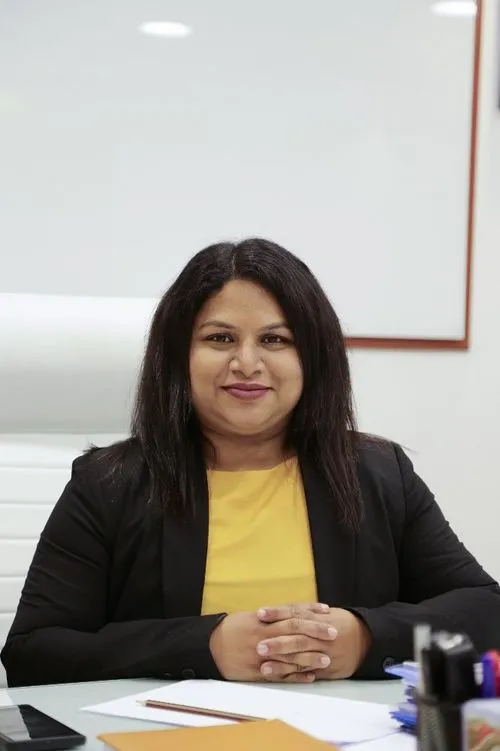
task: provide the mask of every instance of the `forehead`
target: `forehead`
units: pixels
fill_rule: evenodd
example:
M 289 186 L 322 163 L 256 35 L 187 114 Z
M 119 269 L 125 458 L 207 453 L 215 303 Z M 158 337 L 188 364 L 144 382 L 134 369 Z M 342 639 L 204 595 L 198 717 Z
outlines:
M 202 325 L 204 320 L 215 319 L 237 326 L 253 326 L 260 327 L 270 323 L 285 322 L 285 317 L 282 310 L 274 297 L 259 285 L 249 281 L 241 280 L 232 280 L 225 285 L 222 290 L 208 300 L 202 308 L 197 318 L 197 324 Z

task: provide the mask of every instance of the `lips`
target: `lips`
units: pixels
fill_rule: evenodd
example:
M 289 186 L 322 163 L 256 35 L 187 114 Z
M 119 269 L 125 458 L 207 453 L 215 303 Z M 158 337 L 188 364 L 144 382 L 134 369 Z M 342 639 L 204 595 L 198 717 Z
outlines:
M 223 388 L 228 394 L 242 401 L 252 401 L 261 398 L 267 394 L 270 390 L 269 388 L 260 384 L 253 384 L 237 383 Z

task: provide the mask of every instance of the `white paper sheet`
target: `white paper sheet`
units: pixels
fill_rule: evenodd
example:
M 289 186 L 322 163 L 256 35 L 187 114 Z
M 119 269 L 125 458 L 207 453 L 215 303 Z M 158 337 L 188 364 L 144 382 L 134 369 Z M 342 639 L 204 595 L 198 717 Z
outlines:
M 11 706 L 15 705 L 11 698 L 6 689 L 0 689 L 0 707 L 7 706 Z
M 399 726 L 389 717 L 389 707 L 385 705 L 347 700 L 297 692 L 286 692 L 270 688 L 217 681 L 190 680 L 181 682 L 154 690 L 98 705 L 83 707 L 84 711 L 170 724 L 194 727 L 229 724 L 229 721 L 166 710 L 142 707 L 139 702 L 150 699 L 261 717 L 265 719 L 279 719 L 319 739 L 339 744 L 356 743 L 384 737 L 397 731 Z
M 416 738 L 405 732 L 398 732 L 388 737 L 358 744 L 349 747 L 349 751 L 417 751 L 417 743 Z

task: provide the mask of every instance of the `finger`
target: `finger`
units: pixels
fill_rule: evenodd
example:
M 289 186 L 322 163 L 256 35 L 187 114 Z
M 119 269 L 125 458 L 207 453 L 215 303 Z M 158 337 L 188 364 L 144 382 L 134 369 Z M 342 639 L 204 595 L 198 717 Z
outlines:
M 287 635 L 279 636 L 261 641 L 257 646 L 257 652 L 261 657 L 270 658 L 277 656 L 289 655 L 298 653 L 313 652 L 321 652 L 324 648 L 324 643 L 320 640 L 301 634 L 295 634 L 293 635 Z
M 266 682 L 275 683 L 312 684 L 315 681 L 316 677 L 314 673 L 308 673 L 296 672 L 282 677 L 264 676 L 260 675 L 261 679 L 266 680 Z
M 290 619 L 270 624 L 266 628 L 266 638 L 260 643 L 265 643 L 274 638 L 289 635 L 301 635 L 316 639 L 328 641 L 333 641 L 337 636 L 337 629 L 331 625 L 328 621 L 318 620 L 313 620 L 301 617 L 295 617 Z M 307 647 L 301 648 L 287 650 L 290 651 L 305 651 Z M 260 653 L 265 655 L 265 652 Z
M 312 671 L 305 669 L 298 665 L 294 665 L 286 664 L 274 661 L 268 661 L 263 664 L 260 669 L 261 674 L 266 680 L 276 682 L 281 682 L 286 679 L 289 682 L 311 682 L 311 678 L 314 679 L 315 675 Z
M 332 660 L 330 656 L 324 653 L 315 651 L 278 655 L 273 655 L 271 660 L 290 665 L 294 665 L 303 669 L 312 671 L 316 671 L 328 668 L 331 664 Z
M 285 677 L 280 681 L 287 683 L 310 684 L 315 681 L 316 677 L 314 673 L 293 673 Z
M 260 621 L 270 623 L 304 615 L 308 613 L 325 614 L 329 612 L 329 605 L 322 603 L 301 603 L 297 604 L 291 604 L 274 607 L 265 607 L 258 610 L 257 615 Z

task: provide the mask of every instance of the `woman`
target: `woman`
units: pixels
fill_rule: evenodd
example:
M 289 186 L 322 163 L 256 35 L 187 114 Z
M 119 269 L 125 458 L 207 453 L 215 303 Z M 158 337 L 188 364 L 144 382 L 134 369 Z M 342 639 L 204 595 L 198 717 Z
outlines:
M 356 432 L 348 364 L 340 323 L 318 282 L 303 263 L 287 251 L 263 239 L 215 245 L 196 254 L 164 296 L 155 313 L 146 350 L 129 440 L 104 449 L 95 449 L 74 462 L 72 476 L 42 534 L 2 656 L 10 686 L 142 676 L 309 682 L 317 678 L 382 677 L 386 663 L 411 657 L 413 624 L 424 621 L 436 628 L 467 631 L 479 650 L 500 646 L 500 589 L 456 539 L 428 490 L 399 446 L 362 437 Z

